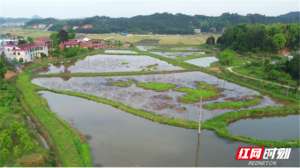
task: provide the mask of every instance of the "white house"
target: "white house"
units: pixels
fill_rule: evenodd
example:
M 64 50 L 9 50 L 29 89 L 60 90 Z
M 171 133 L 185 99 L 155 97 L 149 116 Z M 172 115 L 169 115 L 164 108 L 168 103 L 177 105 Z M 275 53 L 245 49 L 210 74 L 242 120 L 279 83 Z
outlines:
M 43 44 L 33 43 L 31 44 L 27 44 L 16 46 L 18 45 L 8 45 L 4 46 L 4 53 L 6 57 L 10 60 L 16 60 L 22 62 L 29 62 L 33 61 L 34 58 L 38 58 L 44 55 L 44 56 L 48 56 L 48 49 L 47 45 Z

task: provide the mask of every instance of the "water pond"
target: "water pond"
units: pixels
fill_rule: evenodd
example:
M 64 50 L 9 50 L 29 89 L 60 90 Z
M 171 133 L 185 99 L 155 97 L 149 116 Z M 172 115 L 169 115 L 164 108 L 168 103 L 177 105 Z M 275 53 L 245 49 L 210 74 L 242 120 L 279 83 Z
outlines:
M 214 57 L 205 57 L 201 58 L 198 58 L 185 61 L 185 62 L 201 67 L 208 67 L 213 63 L 218 61 L 218 58 Z
M 96 55 L 92 56 L 89 56 L 82 60 L 77 61 L 72 65 L 64 66 L 66 65 L 61 65 L 55 66 L 51 64 L 45 72 L 41 72 L 46 74 L 53 73 L 58 73 L 67 72 L 71 73 L 86 72 L 117 72 L 140 71 L 165 71 L 180 70 L 183 68 L 178 67 L 151 57 L 149 56 L 143 56 L 123 55 Z
M 201 57 L 205 55 L 205 52 L 167 52 L 161 51 L 157 51 L 155 52 L 151 52 L 151 53 L 166 57 L 170 58 L 175 59 L 179 57 L 186 57 L 190 56 L 197 57 Z
M 191 130 L 158 124 L 129 114 L 109 106 L 97 103 L 80 98 L 57 94 L 49 92 L 39 92 L 48 102 L 50 109 L 60 117 L 68 122 L 86 136 L 91 147 L 92 151 L 93 161 L 95 166 L 247 166 L 248 161 L 235 161 L 235 152 L 239 145 L 246 145 L 241 143 L 225 140 L 220 138 L 210 131 L 203 131 L 199 138 L 196 130 Z M 277 166 L 283 165 L 286 166 L 296 166 L 299 162 L 299 149 L 292 149 L 291 160 L 285 161 L 278 161 Z
M 281 117 L 270 117 L 258 119 L 248 119 L 240 120 L 231 124 L 230 123 L 229 129 L 233 134 L 246 136 L 255 137 L 259 139 L 280 140 L 289 139 L 299 139 L 300 137 L 300 115 L 289 115 L 291 116 Z

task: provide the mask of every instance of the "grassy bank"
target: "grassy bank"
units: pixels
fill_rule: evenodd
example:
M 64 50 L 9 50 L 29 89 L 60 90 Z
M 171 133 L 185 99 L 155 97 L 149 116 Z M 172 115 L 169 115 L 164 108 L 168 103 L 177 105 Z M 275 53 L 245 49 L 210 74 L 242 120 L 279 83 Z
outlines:
M 21 93 L 23 97 L 24 103 L 26 103 L 32 114 L 40 123 L 43 128 L 49 133 L 51 141 L 54 143 L 56 155 L 63 166 L 92 166 L 92 161 L 88 144 L 85 141 L 76 131 L 63 121 L 58 118 L 54 113 L 50 111 L 48 107 L 47 102 L 38 95 L 35 90 L 35 86 L 31 83 L 30 72 L 26 71 L 18 75 L 17 82 L 17 86 Z
M 203 128 L 215 131 L 217 135 L 229 139 L 246 143 L 263 146 L 270 147 L 270 146 L 275 147 L 300 147 L 300 139 L 282 140 L 283 141 L 265 140 L 259 139 L 243 136 L 235 135 L 231 134 L 227 128 L 227 126 L 231 123 L 232 123 L 241 119 L 252 118 L 272 117 L 275 116 L 285 116 L 295 114 L 300 115 L 300 111 L 299 107 L 295 106 L 291 106 L 293 107 L 269 107 L 256 109 L 239 111 L 233 112 L 229 112 L 213 118 L 204 122 L 203 124 Z
M 5 81 L 0 78 L 0 143 L 0 166 L 53 166 L 52 161 L 53 161 L 49 154 L 48 150 L 44 149 L 40 143 L 38 136 L 35 130 L 31 128 L 30 124 L 27 121 L 27 116 L 24 111 L 22 107 L 20 102 L 19 97 L 14 81 Z
M 210 110 L 221 109 L 235 109 L 246 108 L 252 106 L 254 106 L 260 103 L 262 98 L 262 97 L 257 96 L 257 97 L 250 99 L 242 100 L 232 101 L 218 102 L 205 104 L 204 103 L 203 108 Z

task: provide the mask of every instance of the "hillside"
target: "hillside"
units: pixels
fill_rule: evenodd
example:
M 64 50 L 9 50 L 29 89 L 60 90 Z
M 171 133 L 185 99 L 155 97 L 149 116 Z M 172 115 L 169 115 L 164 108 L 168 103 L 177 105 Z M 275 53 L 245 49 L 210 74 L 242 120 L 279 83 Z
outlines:
M 300 12 L 292 12 L 274 17 L 257 14 L 249 14 L 245 16 L 237 14 L 224 13 L 220 16 L 215 17 L 200 15 L 195 15 L 193 16 L 181 14 L 157 13 L 156 14 L 143 16 L 141 15 L 129 18 L 113 18 L 102 16 L 97 16 L 81 19 L 71 19 L 61 20 L 52 18 L 40 19 L 34 19 L 27 22 L 26 27 L 45 28 L 56 31 L 62 28 L 72 28 L 81 33 L 110 33 L 117 32 L 140 33 L 170 34 L 190 34 L 194 33 L 194 29 L 201 29 L 202 32 L 222 32 L 225 27 L 245 23 L 262 23 L 266 24 L 275 23 L 299 23 L 300 17 Z

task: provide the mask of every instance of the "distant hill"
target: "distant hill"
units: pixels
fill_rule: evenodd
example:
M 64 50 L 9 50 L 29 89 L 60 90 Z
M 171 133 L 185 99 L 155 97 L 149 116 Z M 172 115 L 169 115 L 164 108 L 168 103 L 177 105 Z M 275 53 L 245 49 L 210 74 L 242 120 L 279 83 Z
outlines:
M 0 17 L 0 27 L 4 27 L 15 26 L 24 26 L 26 22 L 27 22 L 31 19 L 27 18 L 8 18 Z
M 277 23 L 300 23 L 300 11 L 292 12 L 274 17 L 257 14 L 249 14 L 245 16 L 244 15 L 225 13 L 220 16 L 212 17 L 213 16 L 196 15 L 192 16 L 183 14 L 158 13 L 144 16 L 141 15 L 129 18 L 113 18 L 102 16 L 97 16 L 81 19 L 67 19 L 61 20 L 52 18 L 36 19 L 31 20 L 26 23 L 26 27 L 32 27 L 37 28 L 42 27 L 46 27 L 50 30 L 54 30 L 56 31 L 63 28 L 71 28 L 81 33 L 110 33 L 114 32 L 143 33 L 168 34 L 190 34 L 194 33 L 195 29 L 201 30 L 203 32 L 222 32 L 225 27 L 245 23 L 262 23 L 266 24 Z

